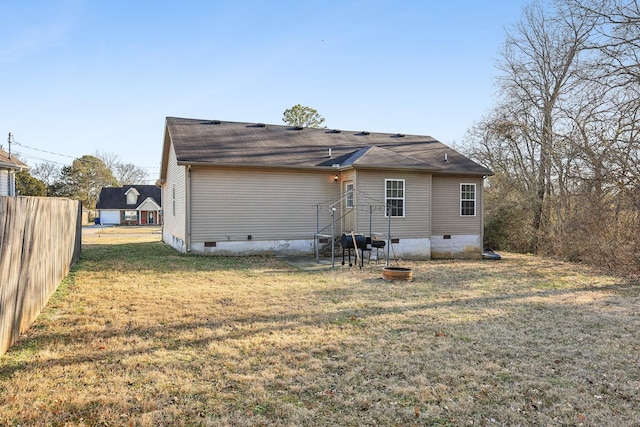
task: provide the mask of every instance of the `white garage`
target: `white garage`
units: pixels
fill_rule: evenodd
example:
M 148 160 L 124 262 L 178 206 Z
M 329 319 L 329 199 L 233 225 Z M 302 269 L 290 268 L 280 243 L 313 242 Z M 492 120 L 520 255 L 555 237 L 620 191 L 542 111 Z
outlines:
M 120 224 L 120 211 L 118 210 L 101 210 L 99 213 L 100 223 L 103 224 Z

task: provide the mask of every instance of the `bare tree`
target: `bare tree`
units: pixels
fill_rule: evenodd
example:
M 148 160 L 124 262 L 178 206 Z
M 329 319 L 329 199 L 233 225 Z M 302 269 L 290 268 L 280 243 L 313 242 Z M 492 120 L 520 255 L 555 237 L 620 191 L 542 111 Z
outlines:
M 39 163 L 34 167 L 30 170 L 31 175 L 36 178 L 45 183 L 46 187 L 46 193 L 49 197 L 51 194 L 51 188 L 54 184 L 59 178 L 61 169 L 56 163 L 48 161 L 44 161 Z
M 466 134 L 470 154 L 494 170 L 496 175 L 488 180 L 486 236 L 515 250 L 528 250 L 614 267 L 640 265 L 640 89 L 638 57 L 640 25 L 637 0 L 555 0 L 547 11 L 540 3 L 533 3 L 524 9 L 523 19 L 509 30 L 499 67 L 502 73 L 497 79 L 502 100 Z
M 114 153 L 97 150 L 93 156 L 101 160 L 107 168 L 113 172 L 116 166 L 120 161 L 120 159 L 118 155 Z
M 561 6 L 566 10 L 573 10 L 590 19 L 596 20 L 597 24 L 596 30 L 590 44 L 592 49 L 596 50 L 601 54 L 600 63 L 602 70 L 612 75 L 624 78 L 614 80 L 618 85 L 622 81 L 626 84 L 636 85 L 640 84 L 640 2 L 636 0 L 566 0 Z
M 573 90 L 579 80 L 580 65 L 578 58 L 595 25 L 593 20 L 584 19 L 586 15 L 567 13 L 548 13 L 539 1 L 524 7 L 522 20 L 509 31 L 498 67 L 503 73 L 497 78 L 506 109 L 507 121 L 520 130 L 518 134 L 530 157 L 529 162 L 533 161 L 531 173 L 535 173 L 533 216 L 533 226 L 534 234 L 530 250 L 537 252 L 540 237 L 546 226 L 547 216 L 545 200 L 551 194 L 552 182 L 553 157 L 558 141 L 555 128 L 562 118 L 560 107 L 563 98 Z
M 95 153 L 95 157 L 99 158 L 114 175 L 119 185 L 128 185 L 145 184 L 146 180 L 147 170 L 132 163 L 123 163 L 117 154 L 102 152 L 100 151 Z
M 114 170 L 114 174 L 121 185 L 128 185 L 145 184 L 146 182 L 147 171 L 141 167 L 139 167 L 131 163 L 116 163 Z
M 535 203 L 536 168 L 536 146 L 528 144 L 523 134 L 527 130 L 511 120 L 505 113 L 505 105 L 496 108 L 467 131 L 465 141 L 472 141 L 467 150 L 468 154 L 493 170 L 495 174 L 486 180 L 485 197 L 486 220 L 485 229 L 485 246 L 496 249 L 524 252 L 530 251 L 532 239 L 534 234 L 531 225 L 533 221 L 533 207 Z

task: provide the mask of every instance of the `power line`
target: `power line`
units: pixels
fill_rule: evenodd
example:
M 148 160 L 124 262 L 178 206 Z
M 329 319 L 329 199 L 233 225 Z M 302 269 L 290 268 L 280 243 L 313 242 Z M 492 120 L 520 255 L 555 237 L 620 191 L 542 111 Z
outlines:
M 54 152 L 40 149 L 32 147 L 22 144 L 19 142 L 15 141 L 15 140 L 12 136 L 12 143 L 13 143 L 21 147 L 41 152 L 54 155 L 75 159 L 76 157 L 71 156 Z
M 77 157 L 50 151 L 37 148 L 26 145 L 16 141 L 12 133 L 9 133 L 9 144 L 15 144 L 23 148 L 24 148 L 44 153 L 69 158 L 75 160 Z M 33 156 L 25 153 L 21 153 L 21 156 L 32 159 L 37 160 L 50 162 L 63 165 L 63 163 L 58 162 Z M 156 165 L 154 166 L 138 166 L 145 169 L 146 169 L 149 174 L 148 169 L 158 169 L 161 167 Z
M 26 154 L 22 152 L 15 152 L 14 155 L 21 159 L 29 159 L 44 162 L 48 162 L 60 165 L 65 165 L 65 163 L 60 162 L 51 160 L 44 158 L 38 157 L 28 154 Z

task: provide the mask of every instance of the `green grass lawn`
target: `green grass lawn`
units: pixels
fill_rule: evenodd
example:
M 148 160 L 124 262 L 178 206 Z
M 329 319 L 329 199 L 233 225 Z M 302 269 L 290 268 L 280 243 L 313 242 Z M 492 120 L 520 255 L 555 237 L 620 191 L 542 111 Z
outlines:
M 401 262 L 402 267 L 413 267 L 413 282 L 386 282 L 381 279 L 381 266 L 301 271 L 274 257 L 241 258 L 182 256 L 158 241 L 107 242 L 105 235 L 100 243 L 85 246 L 79 263 L 30 330 L 0 360 L 0 425 L 93 426 L 101 425 L 130 426 L 194 425 L 275 426 L 329 425 L 333 426 L 482 425 L 640 425 L 640 285 L 596 273 L 582 266 L 508 253 L 501 261 L 455 261 Z

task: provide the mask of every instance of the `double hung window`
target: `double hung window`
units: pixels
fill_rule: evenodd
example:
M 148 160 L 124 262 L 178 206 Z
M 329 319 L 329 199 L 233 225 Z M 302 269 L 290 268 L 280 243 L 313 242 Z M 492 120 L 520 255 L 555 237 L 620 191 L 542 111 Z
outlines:
M 385 218 L 389 215 L 392 217 L 405 217 L 405 180 L 401 179 L 385 179 L 385 205 L 387 208 L 385 214 Z
M 476 216 L 476 184 L 470 184 L 462 183 L 460 186 L 460 216 Z

